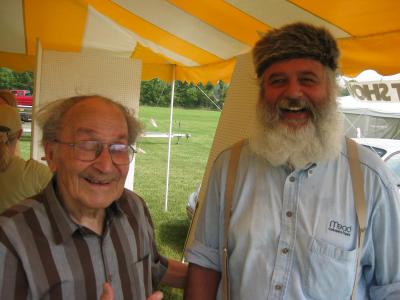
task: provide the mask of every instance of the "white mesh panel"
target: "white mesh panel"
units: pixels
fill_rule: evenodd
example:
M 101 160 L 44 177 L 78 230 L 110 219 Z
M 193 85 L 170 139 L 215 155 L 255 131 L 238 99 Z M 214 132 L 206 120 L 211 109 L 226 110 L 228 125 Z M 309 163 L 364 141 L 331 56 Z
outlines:
M 258 90 L 257 81 L 252 62 L 251 54 L 246 54 L 238 57 L 232 79 L 225 102 L 223 110 L 221 114 L 208 160 L 199 195 L 199 206 L 193 219 L 191 229 L 188 238 L 188 244 L 192 240 L 199 213 L 200 212 L 207 188 L 209 173 L 213 163 L 219 153 L 241 139 L 248 137 L 249 133 L 255 126 L 255 110 L 258 97 Z
M 42 56 L 38 50 L 38 60 L 36 73 L 35 102 L 34 106 L 37 109 L 49 102 L 59 99 L 78 95 L 97 94 L 113 99 L 130 108 L 135 109 L 137 115 L 139 105 L 141 74 L 141 62 L 129 58 L 106 56 L 97 54 L 83 55 L 85 54 L 51 51 L 43 50 Z M 40 145 L 41 133 L 33 117 L 32 158 L 39 160 L 45 155 Z M 126 183 L 126 188 L 133 189 L 133 180 L 134 162 L 130 165 L 130 169 Z

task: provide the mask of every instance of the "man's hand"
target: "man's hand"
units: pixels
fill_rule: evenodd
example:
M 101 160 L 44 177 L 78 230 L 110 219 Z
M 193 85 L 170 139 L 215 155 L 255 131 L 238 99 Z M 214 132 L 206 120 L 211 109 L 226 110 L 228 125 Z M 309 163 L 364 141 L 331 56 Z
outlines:
M 163 298 L 163 293 L 161 291 L 157 291 L 155 292 L 146 299 L 148 300 L 162 300 Z
M 100 300 L 114 300 L 114 295 L 113 290 L 110 283 L 109 282 L 105 282 L 103 285 L 103 290 L 102 294 L 100 298 Z
M 100 300 L 114 300 L 114 293 L 110 283 L 107 282 L 103 284 L 103 290 Z M 146 299 L 148 300 L 162 300 L 163 298 L 163 293 L 159 291 L 157 291 L 155 292 Z

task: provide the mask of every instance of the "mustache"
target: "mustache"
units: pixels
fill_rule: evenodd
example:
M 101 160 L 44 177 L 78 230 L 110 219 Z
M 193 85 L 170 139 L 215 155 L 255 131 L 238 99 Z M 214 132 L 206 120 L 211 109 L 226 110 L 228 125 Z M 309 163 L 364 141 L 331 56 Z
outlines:
M 277 110 L 279 114 L 281 114 L 283 110 L 301 110 L 310 112 L 311 118 L 313 122 L 315 122 L 319 115 L 319 108 L 316 107 L 312 102 L 305 99 L 299 98 L 283 98 L 282 100 L 278 101 L 277 106 Z
M 309 113 L 311 117 L 311 122 L 316 123 L 322 117 L 326 109 L 324 105 L 317 106 L 312 102 L 307 99 L 301 98 L 289 98 L 285 97 L 280 99 L 273 105 L 269 105 L 262 101 L 258 102 L 260 103 L 265 113 L 264 118 L 267 123 L 271 125 L 276 124 L 280 121 L 281 117 L 284 112 L 289 110 L 294 111 L 305 111 Z

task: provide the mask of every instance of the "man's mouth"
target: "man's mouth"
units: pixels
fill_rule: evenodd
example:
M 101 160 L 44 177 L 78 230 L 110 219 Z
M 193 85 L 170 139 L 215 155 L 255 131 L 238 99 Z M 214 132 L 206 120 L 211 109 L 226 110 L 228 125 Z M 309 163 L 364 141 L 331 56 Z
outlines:
M 283 112 L 296 113 L 302 113 L 310 111 L 307 108 L 303 107 L 290 107 L 288 108 L 281 108 L 279 109 Z
M 282 121 L 287 125 L 291 127 L 296 127 L 303 126 L 308 123 L 313 114 L 308 104 L 304 101 L 283 101 L 279 104 L 278 109 L 281 122 Z
M 101 186 L 105 186 L 110 184 L 110 183 L 115 180 L 111 179 L 98 179 L 90 177 L 83 177 L 83 179 L 87 181 L 89 183 L 93 185 Z

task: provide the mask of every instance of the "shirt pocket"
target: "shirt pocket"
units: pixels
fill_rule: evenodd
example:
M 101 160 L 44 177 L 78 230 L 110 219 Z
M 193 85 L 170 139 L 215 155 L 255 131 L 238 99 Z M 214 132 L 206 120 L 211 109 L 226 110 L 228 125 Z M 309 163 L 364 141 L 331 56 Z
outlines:
M 150 295 L 152 291 L 151 269 L 150 262 L 150 256 L 151 255 L 147 254 L 132 264 L 133 278 L 135 282 L 135 285 L 136 289 L 140 289 L 142 292 L 143 290 L 146 297 Z
M 309 247 L 308 260 L 305 267 L 305 293 L 313 299 L 349 299 L 351 295 L 355 277 L 356 257 L 356 250 L 347 251 L 330 244 L 314 239 L 312 239 Z

